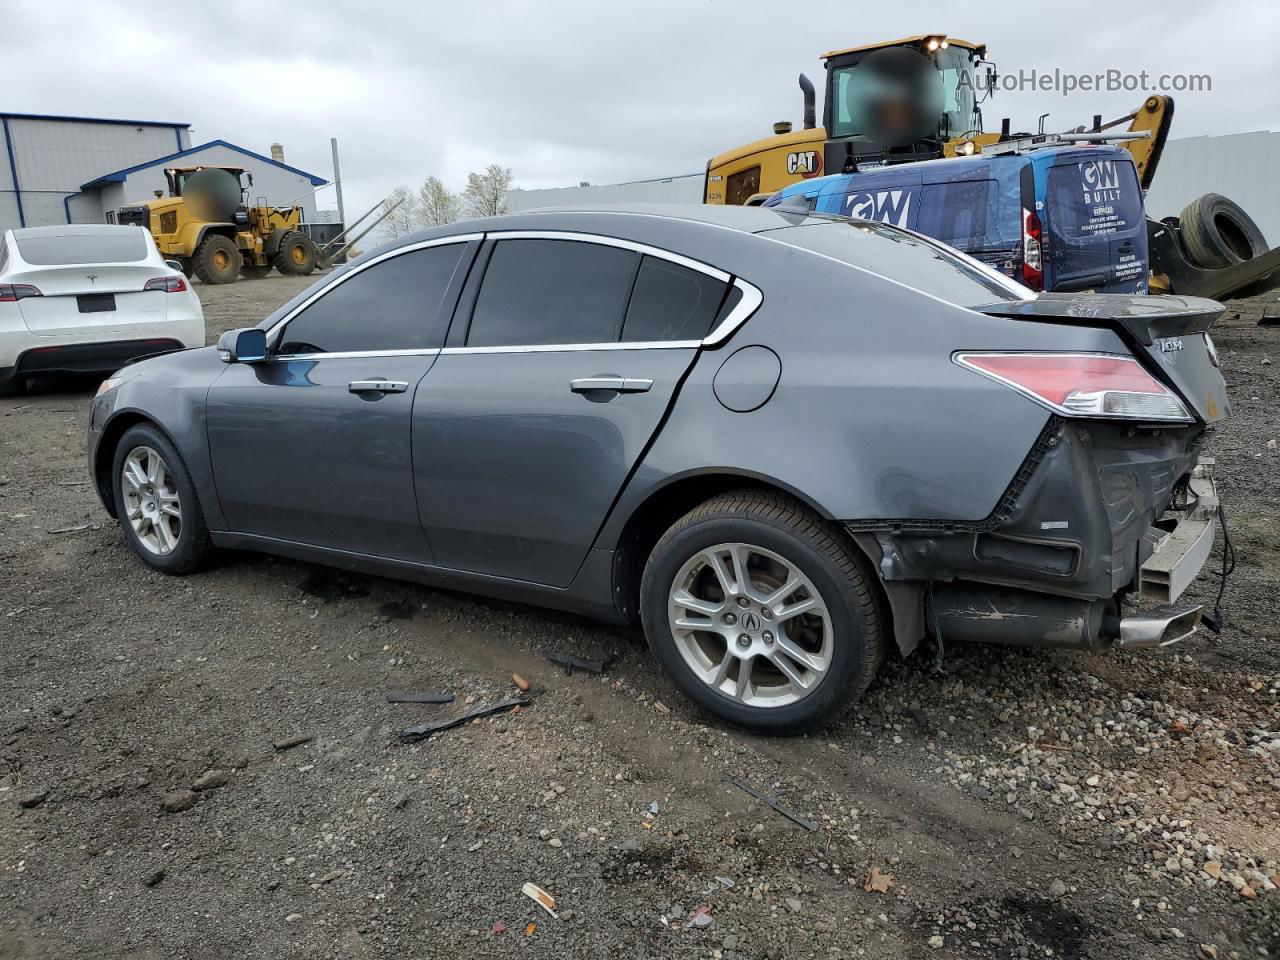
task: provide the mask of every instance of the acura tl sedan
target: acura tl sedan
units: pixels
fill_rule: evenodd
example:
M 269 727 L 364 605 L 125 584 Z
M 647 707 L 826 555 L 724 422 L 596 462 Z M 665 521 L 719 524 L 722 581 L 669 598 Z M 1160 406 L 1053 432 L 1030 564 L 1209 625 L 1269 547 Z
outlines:
M 771 733 L 794 732 L 828 721 L 857 700 L 890 650 L 909 654 L 926 636 L 1087 649 L 1175 643 L 1197 629 L 1201 608 L 1177 602 L 1211 548 L 1218 506 L 1200 448 L 1229 405 L 1208 330 L 1222 310 L 1210 300 L 1119 295 L 1038 295 L 939 243 L 888 225 L 760 208 L 659 207 L 539 212 L 458 223 L 397 240 L 325 278 L 254 327 L 228 332 L 216 346 L 135 362 L 103 384 L 89 423 L 89 466 L 101 499 L 143 561 L 172 575 L 197 571 L 215 548 L 248 549 L 568 610 L 620 623 L 640 621 L 655 655 L 687 697 L 721 720 Z
M 205 327 L 201 303 L 181 272 L 162 258 L 150 234 L 137 226 L 71 224 L 6 230 L 0 233 L 0 395 L 20 393 L 31 378 L 51 374 L 91 372 L 109 373 L 127 361 L 147 355 L 204 345 Z

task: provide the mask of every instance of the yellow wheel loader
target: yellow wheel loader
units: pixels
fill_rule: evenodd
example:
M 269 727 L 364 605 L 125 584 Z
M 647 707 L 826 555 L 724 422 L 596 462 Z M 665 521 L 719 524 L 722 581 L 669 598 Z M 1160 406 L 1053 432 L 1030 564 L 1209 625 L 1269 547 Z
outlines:
M 283 274 L 303 276 L 314 272 L 320 258 L 316 246 L 301 228 L 302 207 L 274 207 L 261 203 L 250 207 L 245 201 L 253 176 L 242 168 L 215 166 L 196 166 L 165 169 L 170 194 L 146 203 L 119 208 L 116 222 L 141 226 L 151 232 L 162 255 L 181 263 L 185 272 L 211 284 L 231 283 L 241 274 L 252 279 L 266 276 L 273 266 Z
M 1175 105 L 1169 96 L 1151 95 L 1133 112 L 1107 123 L 1095 114 L 1091 125 L 1059 134 L 1038 133 L 1012 132 L 1007 118 L 998 132 L 984 131 L 981 106 L 997 85 L 996 67 L 986 59 L 986 45 L 938 34 L 923 34 L 896 40 L 825 52 L 825 87 L 822 126 L 818 125 L 814 84 L 802 73 L 798 79 L 803 95 L 803 124 L 798 131 L 787 121 L 773 124 L 773 135 L 721 153 L 708 161 L 704 185 L 705 204 L 755 204 L 792 183 L 829 174 L 865 172 L 891 164 L 1028 149 L 1049 141 L 1086 143 L 1116 140 L 1131 153 L 1143 191 L 1151 185 L 1168 135 Z M 1218 194 L 1209 194 L 1190 203 L 1179 217 L 1147 221 L 1152 291 L 1222 298 L 1235 294 L 1254 295 L 1280 284 L 1280 248 L 1269 250 L 1255 223 L 1240 207 Z M 913 106 L 883 95 L 889 86 L 923 94 Z

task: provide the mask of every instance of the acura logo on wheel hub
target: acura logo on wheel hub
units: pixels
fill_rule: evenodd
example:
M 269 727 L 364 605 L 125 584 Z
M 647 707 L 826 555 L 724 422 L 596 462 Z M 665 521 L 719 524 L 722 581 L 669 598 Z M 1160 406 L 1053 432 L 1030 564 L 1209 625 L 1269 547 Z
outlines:
M 760 629 L 761 625 L 760 617 L 754 612 L 748 612 L 743 614 L 740 620 L 742 628 L 749 632 L 754 633 Z

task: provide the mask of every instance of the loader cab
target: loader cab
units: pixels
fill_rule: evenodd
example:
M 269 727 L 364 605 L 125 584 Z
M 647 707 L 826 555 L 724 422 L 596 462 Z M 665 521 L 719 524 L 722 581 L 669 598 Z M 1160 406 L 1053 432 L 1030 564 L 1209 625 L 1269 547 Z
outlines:
M 1131 154 L 1120 147 L 1108 146 L 1056 147 L 996 156 L 963 157 L 895 165 L 863 172 L 828 176 L 788 186 L 765 201 L 765 205 L 885 222 L 933 237 L 985 263 L 1036 290 L 1146 294 L 1150 267 L 1142 193 Z
M 948 142 L 982 130 L 977 72 L 984 61 L 986 46 L 938 34 L 915 36 L 889 42 L 831 51 L 823 55 L 826 77 L 823 125 L 827 135 L 824 147 L 824 169 L 832 173 L 942 157 Z M 888 84 L 918 99 L 918 116 L 911 136 L 886 136 L 886 130 L 906 129 L 905 114 L 913 108 L 885 88 Z
M 821 126 L 817 121 L 815 85 L 802 74 L 799 80 L 804 96 L 804 118 L 798 130 L 787 120 L 775 124 L 772 136 L 726 151 L 708 161 L 704 185 L 705 204 L 754 204 L 790 183 L 819 176 L 953 155 L 965 139 L 994 143 L 998 136 L 974 133 L 981 130 L 980 102 L 986 85 L 976 79 L 985 62 L 986 46 L 933 33 L 824 53 L 825 91 Z M 885 129 L 899 126 L 904 111 L 912 116 L 910 137 L 884 137 Z M 927 94 L 918 104 L 904 103 L 901 97 L 887 96 L 897 89 Z
M 166 168 L 164 172 L 170 197 L 182 197 L 187 183 L 194 175 L 205 170 L 223 170 L 232 177 L 239 188 L 243 197 L 253 184 L 252 174 L 243 168 L 224 166 L 216 166 L 201 165 L 186 167 Z

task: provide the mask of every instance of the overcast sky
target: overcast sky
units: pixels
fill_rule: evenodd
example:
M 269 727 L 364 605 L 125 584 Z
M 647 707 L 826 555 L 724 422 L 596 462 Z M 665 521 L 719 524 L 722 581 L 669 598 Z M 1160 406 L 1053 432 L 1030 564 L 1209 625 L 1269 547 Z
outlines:
M 432 173 L 459 189 L 467 172 L 496 162 L 513 168 L 517 187 L 609 182 L 699 172 L 713 153 L 768 134 L 773 120 L 801 121 L 796 75 L 803 70 L 820 85 L 822 51 L 935 30 L 985 44 L 1001 72 L 1043 71 L 1210 74 L 1212 92 L 1178 94 L 1172 137 L 1280 128 L 1279 5 L 1271 2 L 1205 3 L 1201 0 L 1166 0 L 1154 5 L 1085 2 L 984 4 L 760 0 L 579 0 L 501 0 L 279 4 L 258 0 L 192 4 L 0 2 L 5 35 L 0 108 L 13 111 L 191 122 L 193 144 L 218 137 L 265 154 L 273 140 L 284 144 L 289 163 L 331 180 L 329 137 L 339 137 L 349 220 L 399 183 L 416 184 Z M 1101 112 L 1107 120 L 1128 112 L 1144 99 L 1142 93 L 1000 93 L 983 109 L 988 130 L 1010 115 L 1016 129 L 1033 129 L 1039 113 L 1050 112 L 1048 129 L 1068 129 Z M 333 207 L 333 189 L 318 194 L 319 208 Z

